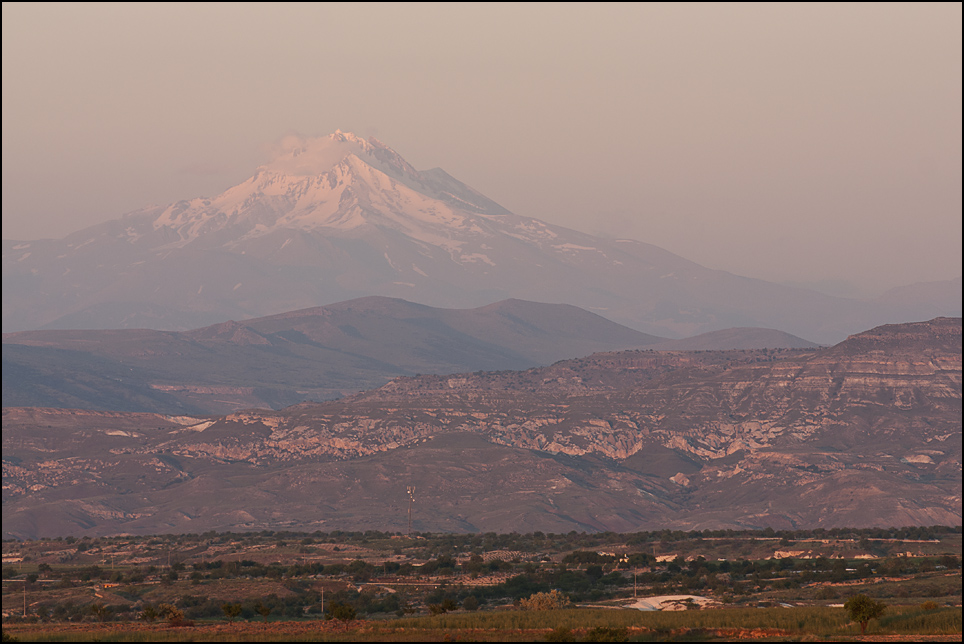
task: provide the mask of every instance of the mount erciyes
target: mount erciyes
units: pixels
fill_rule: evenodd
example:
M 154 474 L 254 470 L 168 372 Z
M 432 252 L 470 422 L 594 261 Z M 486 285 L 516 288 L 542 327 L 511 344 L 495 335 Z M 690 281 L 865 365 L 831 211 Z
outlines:
M 846 300 L 708 269 L 652 245 L 630 240 L 605 240 L 512 213 L 438 169 L 419 172 L 385 144 L 340 132 L 292 144 L 247 180 L 217 196 L 140 210 L 57 240 L 3 241 L 3 330 L 137 328 L 185 330 L 233 319 L 242 320 L 378 294 L 448 308 L 476 307 L 511 298 L 577 305 L 643 332 L 677 338 L 730 327 L 771 327 L 819 342 L 833 342 L 880 323 L 960 314 L 960 287 L 936 288 L 940 305 L 899 294 L 873 302 Z

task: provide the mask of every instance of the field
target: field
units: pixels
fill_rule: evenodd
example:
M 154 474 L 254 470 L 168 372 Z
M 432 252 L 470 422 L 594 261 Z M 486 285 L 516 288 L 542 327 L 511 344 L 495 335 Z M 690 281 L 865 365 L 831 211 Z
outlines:
M 365 533 L 236 533 L 3 542 L 3 634 L 25 641 L 643 641 L 758 639 L 769 640 L 959 640 L 961 632 L 961 528 L 934 527 L 905 530 L 837 530 L 830 532 L 736 532 L 464 535 Z M 864 636 L 841 605 L 858 593 L 886 605 L 884 615 L 870 621 Z M 626 608 L 639 599 L 663 609 L 647 612 Z M 536 598 L 550 601 L 556 610 L 537 610 Z M 660 604 L 657 596 L 681 596 L 680 601 Z
M 955 608 L 925 609 L 918 607 L 893 607 L 861 637 L 858 625 L 850 623 L 843 608 L 766 608 L 647 613 L 598 609 L 581 609 L 460 614 L 392 620 L 370 620 L 348 623 L 329 621 L 282 621 L 233 623 L 203 623 L 179 627 L 143 624 L 110 624 L 19 625 L 4 628 L 4 632 L 23 641 L 409 641 L 550 641 L 568 633 L 577 640 L 590 641 L 674 641 L 747 639 L 828 641 L 835 640 L 870 641 L 917 639 L 936 641 L 958 641 L 961 633 L 961 611 Z

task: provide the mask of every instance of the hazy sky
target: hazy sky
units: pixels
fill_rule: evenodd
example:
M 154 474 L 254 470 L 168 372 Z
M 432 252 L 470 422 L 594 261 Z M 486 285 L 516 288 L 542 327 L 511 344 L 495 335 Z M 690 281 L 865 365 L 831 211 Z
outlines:
M 546 5 L 300 5 L 68 5 L 3 3 L 3 238 L 59 237 L 143 206 L 217 194 L 251 175 L 270 147 L 287 134 L 320 135 L 339 129 L 379 137 L 420 170 L 438 166 L 517 213 L 589 232 L 645 240 L 708 266 L 775 281 L 849 282 L 868 292 L 916 281 L 958 277 L 962 266 L 962 13 L 960 4 L 908 5 Z

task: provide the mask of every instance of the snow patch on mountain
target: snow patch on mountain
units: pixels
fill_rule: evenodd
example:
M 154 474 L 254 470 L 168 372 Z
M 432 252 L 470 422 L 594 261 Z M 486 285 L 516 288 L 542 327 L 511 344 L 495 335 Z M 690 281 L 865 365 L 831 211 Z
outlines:
M 575 244 L 569 243 L 560 244 L 554 245 L 552 247 L 559 250 L 570 251 L 578 251 L 582 250 L 597 251 L 598 253 L 598 249 L 594 247 L 582 246 Z
M 461 254 L 461 260 L 463 263 L 468 262 L 483 262 L 491 266 L 497 265 L 486 255 L 482 253 L 471 253 L 467 254 Z

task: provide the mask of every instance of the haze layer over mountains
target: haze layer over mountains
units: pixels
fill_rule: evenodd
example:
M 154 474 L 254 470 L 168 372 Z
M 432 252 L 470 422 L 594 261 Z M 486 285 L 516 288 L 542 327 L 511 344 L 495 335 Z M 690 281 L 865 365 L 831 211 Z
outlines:
M 144 209 L 56 240 L 3 241 L 3 330 L 139 328 L 184 330 L 329 304 L 363 296 L 382 295 L 445 308 L 479 307 L 510 298 L 576 305 L 642 332 L 675 339 L 733 327 L 771 327 L 815 342 L 830 343 L 878 324 L 961 314 L 960 279 L 892 293 L 875 301 L 850 300 L 711 270 L 642 241 L 602 239 L 509 212 L 438 168 L 419 172 L 392 149 L 378 141 L 340 132 L 325 137 L 287 140 L 281 152 L 246 181 L 217 196 Z

